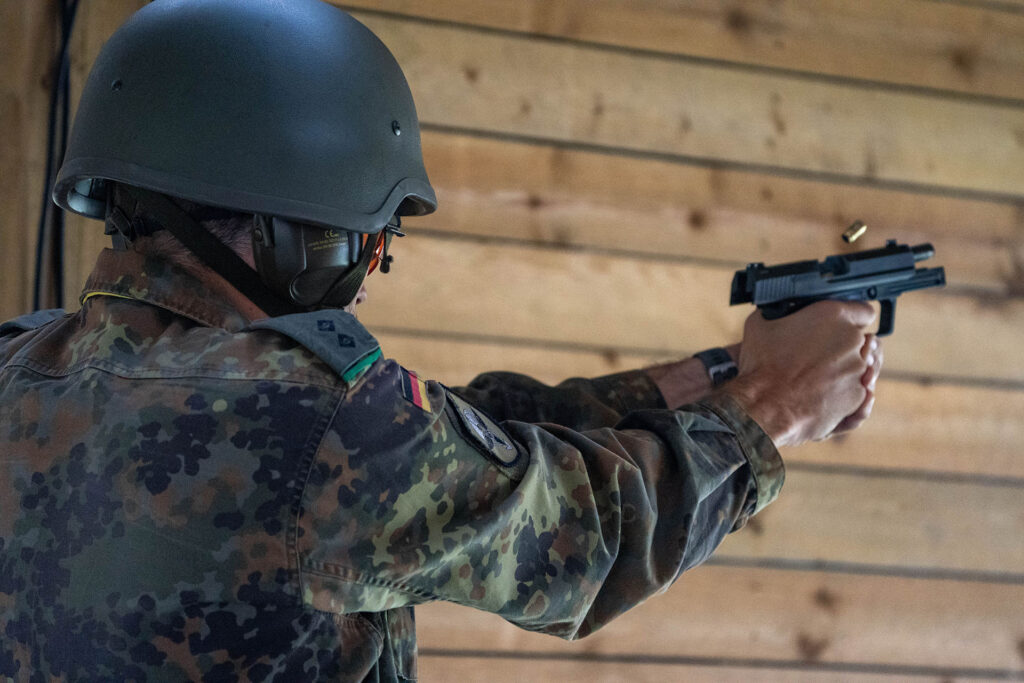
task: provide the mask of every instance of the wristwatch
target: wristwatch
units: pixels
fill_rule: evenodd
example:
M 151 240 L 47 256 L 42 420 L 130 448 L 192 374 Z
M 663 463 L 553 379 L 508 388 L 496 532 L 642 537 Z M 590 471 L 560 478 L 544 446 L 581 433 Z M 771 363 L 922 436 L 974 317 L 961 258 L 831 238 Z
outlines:
M 718 347 L 702 351 L 694 355 L 694 358 L 700 359 L 706 368 L 713 387 L 718 387 L 738 374 L 738 367 L 728 352 L 724 348 Z

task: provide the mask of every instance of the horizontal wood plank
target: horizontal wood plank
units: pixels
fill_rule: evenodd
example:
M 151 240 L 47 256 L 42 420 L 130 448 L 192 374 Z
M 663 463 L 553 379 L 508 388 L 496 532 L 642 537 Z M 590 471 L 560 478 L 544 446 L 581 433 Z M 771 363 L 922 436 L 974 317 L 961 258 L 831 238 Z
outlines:
M 816 82 L 797 77 L 744 72 L 728 68 L 466 30 L 371 14 L 356 13 L 396 53 L 416 96 L 421 121 L 479 130 L 574 141 L 626 149 L 886 182 L 951 188 L 1024 197 L 1024 108 L 955 100 Z
M 1024 392 L 1018 392 L 887 379 L 884 372 L 878 386 L 878 399 L 871 419 L 849 436 L 785 451 L 785 462 L 834 466 L 874 468 L 895 473 L 920 471 L 967 476 L 1024 479 L 1024 458 L 1020 457 L 1020 444 L 1024 442 Z M 650 365 L 655 358 L 641 355 L 530 346 L 514 346 L 497 342 L 475 341 L 391 331 L 383 333 L 376 332 L 386 355 L 423 375 L 456 387 L 467 383 L 480 372 L 495 370 L 519 371 L 552 385 L 572 376 L 592 377 Z
M 24 170 L 24 150 L 3 144 L 0 154 L 0 174 L 4 179 L 4 198 L 11 197 L 5 203 L 4 216 L 0 225 L 0 252 L 13 255 L 0 270 L 0 289 L 4 294 L 0 307 L 0 319 L 6 320 L 26 312 L 30 303 L 28 261 L 19 257 L 26 247 L 31 203 L 27 196 L 32 186 Z M 27 125 L 24 114 L 21 97 L 17 94 L 0 89 L 0 128 L 19 137 L 24 136 Z
M 506 658 L 453 656 L 429 652 L 419 659 L 418 669 L 420 681 L 455 681 L 499 683 L 617 683 L 663 683 L 670 680 L 691 683 L 721 683 L 725 681 L 741 681 L 752 683 L 905 683 L 907 678 L 904 672 L 890 674 L 854 673 L 847 671 L 828 671 L 796 665 L 792 667 L 766 668 L 731 666 L 698 666 L 686 664 L 639 664 L 632 661 L 588 661 L 532 659 L 527 656 L 510 655 Z
M 596 43 L 625 48 L 908 86 L 932 88 L 984 96 L 1024 99 L 1024 84 L 1018 76 L 1024 67 L 1024 17 L 981 5 L 940 4 L 926 0 L 859 0 L 796 0 L 772 4 L 751 0 L 629 3 L 621 0 L 445 0 L 426 3 L 411 0 L 334 0 L 339 4 L 465 24 Z
M 422 330 L 526 339 L 620 350 L 635 349 L 676 355 L 738 340 L 750 306 L 727 306 L 732 270 L 702 265 L 648 261 L 602 254 L 570 253 L 555 249 L 492 245 L 454 239 L 432 239 L 421 236 L 404 238 L 394 249 L 397 264 L 391 274 L 369 279 L 370 300 L 360 314 L 369 325 L 396 325 Z M 1024 363 L 1017 342 L 1024 320 L 1024 301 L 1005 299 L 990 301 L 948 292 L 913 292 L 901 298 L 897 306 L 895 335 L 886 339 L 886 367 L 891 370 L 956 377 L 1024 381 Z
M 791 469 L 779 499 L 756 517 L 747 528 L 726 538 L 717 554 L 722 558 L 769 558 L 889 566 L 907 569 L 1018 573 L 1024 565 L 1024 499 L 1020 487 L 1002 487 L 967 483 L 888 478 L 841 473 L 827 473 Z
M 952 282 L 1002 293 L 1024 293 L 1024 209 L 1013 204 L 926 195 L 863 186 L 826 183 L 754 173 L 428 131 L 423 135 L 424 159 L 439 198 L 438 213 L 411 224 L 464 234 L 543 242 L 555 245 L 619 250 L 664 257 L 696 257 L 741 265 L 753 261 L 776 263 L 880 246 L 887 238 L 913 244 L 932 242 Z M 857 218 L 869 224 L 869 233 L 852 246 L 842 242 L 841 232 Z
M 1024 664 L 1018 645 L 1024 634 L 1024 586 L 812 572 L 802 572 L 705 566 L 687 572 L 670 590 L 631 610 L 587 638 L 572 642 L 519 629 L 492 615 L 449 603 L 434 603 L 417 608 L 418 642 L 425 651 L 478 650 L 584 657 L 595 654 L 611 659 L 617 655 L 634 657 L 640 665 L 645 658 L 686 658 L 759 659 L 796 664 L 871 663 L 881 666 L 918 666 L 1020 671 Z M 505 661 L 496 668 L 514 668 L 518 662 Z M 603 663 L 595 662 L 592 671 L 600 674 Z
M 423 335 L 390 327 L 384 327 L 377 330 L 374 335 L 381 343 L 385 356 L 394 359 L 423 377 L 440 381 L 450 386 L 462 386 L 482 372 L 499 370 L 521 372 L 549 384 L 555 384 L 568 377 L 592 377 L 651 365 L 651 357 L 638 354 L 574 350 L 569 349 L 511 345 L 497 341 L 492 342 L 439 337 L 432 333 Z
M 0 272 L 0 319 L 5 320 L 28 311 L 31 304 L 36 235 L 44 177 L 50 87 L 57 32 L 55 8 L 45 3 L 2 2 L 0 6 L 0 26 L 4 26 L 4 38 L 0 43 L 0 128 L 4 133 L 5 142 L 0 145 L 0 200 L 0 252 L 7 257 Z

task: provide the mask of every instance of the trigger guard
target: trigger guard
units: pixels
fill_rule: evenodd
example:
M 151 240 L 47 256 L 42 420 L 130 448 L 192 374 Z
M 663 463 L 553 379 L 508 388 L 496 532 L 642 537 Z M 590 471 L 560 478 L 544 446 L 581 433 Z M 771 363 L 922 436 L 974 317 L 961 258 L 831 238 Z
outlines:
M 894 329 L 895 307 L 895 299 L 884 299 L 879 301 L 881 308 L 879 327 L 875 335 L 880 337 L 890 335 Z

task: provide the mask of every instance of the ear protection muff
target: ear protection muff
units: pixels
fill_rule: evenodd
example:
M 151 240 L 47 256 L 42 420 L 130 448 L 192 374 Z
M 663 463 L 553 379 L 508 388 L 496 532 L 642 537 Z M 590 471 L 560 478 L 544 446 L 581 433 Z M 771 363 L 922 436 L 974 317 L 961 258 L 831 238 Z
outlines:
M 256 268 L 263 282 L 273 291 L 287 296 L 298 305 L 305 308 L 345 307 L 354 298 L 366 274 L 373 255 L 372 245 L 364 250 L 362 246 L 362 233 L 295 222 L 275 216 L 255 215 L 252 235 L 253 252 Z

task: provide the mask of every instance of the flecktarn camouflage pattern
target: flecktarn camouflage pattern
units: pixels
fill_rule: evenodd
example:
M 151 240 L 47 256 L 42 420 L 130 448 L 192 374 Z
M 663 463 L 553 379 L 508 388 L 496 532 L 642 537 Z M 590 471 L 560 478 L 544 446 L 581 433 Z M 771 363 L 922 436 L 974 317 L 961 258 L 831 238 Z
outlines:
M 681 571 L 702 562 L 729 532 L 774 498 L 782 481 L 782 463 L 767 437 L 725 396 L 680 411 L 666 410 L 654 385 L 640 372 L 546 386 L 519 375 L 494 373 L 453 392 L 379 357 L 369 334 L 346 313 L 306 314 L 260 329 L 181 270 L 134 253 L 104 252 L 77 314 L 6 327 L 0 345 L 0 679 L 19 681 L 82 680 L 188 680 L 217 681 L 410 680 L 416 677 L 413 605 L 441 599 L 491 611 L 525 628 L 568 638 L 583 637 L 672 582 Z

